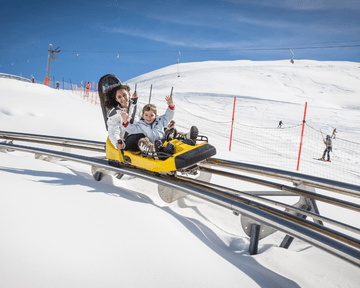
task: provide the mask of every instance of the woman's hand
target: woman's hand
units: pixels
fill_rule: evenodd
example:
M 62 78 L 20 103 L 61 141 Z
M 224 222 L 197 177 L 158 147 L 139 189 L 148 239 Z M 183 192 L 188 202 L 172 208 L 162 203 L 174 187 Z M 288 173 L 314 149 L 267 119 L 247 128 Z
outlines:
M 124 124 L 128 122 L 129 115 L 126 110 L 127 109 L 122 109 L 120 113 L 123 120 L 123 122 Z
M 121 144 L 117 143 L 116 146 L 118 150 L 120 150 L 124 149 L 124 144 L 123 143 Z

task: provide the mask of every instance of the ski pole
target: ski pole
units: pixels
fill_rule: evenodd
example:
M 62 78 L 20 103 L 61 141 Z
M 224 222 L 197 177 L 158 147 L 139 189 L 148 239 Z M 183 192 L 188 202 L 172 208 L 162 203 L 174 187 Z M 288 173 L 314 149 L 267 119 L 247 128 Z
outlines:
M 173 86 L 171 89 L 170 98 L 172 98 L 173 90 Z
M 137 84 L 135 84 L 135 90 L 133 95 L 136 95 L 135 99 L 134 97 L 133 99 L 133 103 L 136 104 L 137 104 L 138 99 L 137 94 Z
M 152 87 L 152 83 L 151 85 L 149 99 L 149 105 L 151 100 Z

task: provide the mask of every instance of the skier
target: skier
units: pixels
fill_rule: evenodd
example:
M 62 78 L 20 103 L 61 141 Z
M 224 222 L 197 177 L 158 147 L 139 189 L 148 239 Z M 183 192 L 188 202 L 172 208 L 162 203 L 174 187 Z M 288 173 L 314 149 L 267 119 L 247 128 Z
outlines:
M 331 138 L 335 139 L 337 131 L 336 132 L 336 127 L 333 131 Z
M 332 150 L 332 143 L 331 138 L 328 134 L 326 137 L 326 140 L 323 140 L 323 141 L 326 146 L 325 150 L 324 150 L 322 158 L 319 160 L 321 160 L 325 161 L 325 158 L 327 152 L 327 159 L 326 161 L 331 162 L 330 159 L 330 153 Z
M 282 120 L 280 120 L 277 128 L 281 128 L 283 124 Z

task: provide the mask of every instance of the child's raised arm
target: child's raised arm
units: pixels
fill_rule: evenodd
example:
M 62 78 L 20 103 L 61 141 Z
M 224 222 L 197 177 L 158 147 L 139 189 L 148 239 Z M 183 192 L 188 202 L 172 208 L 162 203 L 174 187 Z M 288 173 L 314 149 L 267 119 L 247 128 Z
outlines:
M 169 107 L 174 107 L 175 106 L 174 103 L 173 98 L 169 96 L 166 96 L 165 99 Z

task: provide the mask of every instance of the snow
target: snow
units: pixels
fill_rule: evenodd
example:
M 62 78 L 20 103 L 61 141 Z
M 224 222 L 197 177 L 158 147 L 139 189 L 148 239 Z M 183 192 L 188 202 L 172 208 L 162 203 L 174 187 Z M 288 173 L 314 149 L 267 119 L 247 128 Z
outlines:
M 359 268 L 297 239 L 287 250 L 278 247 L 285 234 L 279 231 L 260 241 L 259 254 L 250 256 L 248 252 L 249 239 L 242 229 L 239 218 L 227 210 L 191 196 L 187 196 L 171 204 L 164 203 L 158 195 L 156 184 L 125 176 L 120 180 L 108 175 L 100 182 L 94 181 L 89 166 L 68 162 L 48 162 L 35 159 L 33 154 L 21 152 L 0 152 L 0 287 L 226 287 L 358 287 L 360 280 Z M 307 121 L 313 127 L 331 132 L 331 127 L 337 127 L 340 137 L 360 144 L 359 122 L 360 64 L 349 62 L 326 62 L 297 60 L 293 66 L 289 61 L 254 62 L 244 61 L 184 63 L 180 65 L 180 78 L 175 64 L 126 81 L 132 89 L 137 82 L 140 103 L 147 103 L 151 84 L 153 85 L 152 102 L 157 105 L 160 112 L 165 110 L 164 98 L 174 86 L 175 118 L 178 129 L 184 131 L 196 123 L 217 149 L 217 158 L 253 163 L 259 163 L 257 157 L 242 152 L 238 146 L 245 136 L 234 133 L 234 149 L 228 152 L 233 96 L 237 97 L 236 122 L 259 127 L 276 127 L 280 118 L 288 126 L 301 124 L 305 101 L 309 106 Z M 9 79 L 0 79 L 0 130 L 104 141 L 107 135 L 100 107 L 73 93 Z M 359 228 L 360 218 L 357 213 L 318 203 L 322 215 L 334 218 Z M 211 181 L 221 185 L 228 185 L 244 191 L 268 189 L 243 182 L 239 188 L 238 182 L 213 176 Z M 263 158 L 264 165 L 282 165 Z M 291 205 L 299 199 L 281 197 Z M 346 200 L 360 204 L 357 199 L 342 196 Z M 99 156 L 102 154 L 80 151 L 88 155 Z M 264 147 L 269 151 L 275 147 Z M 285 158 L 285 153 L 277 158 Z

